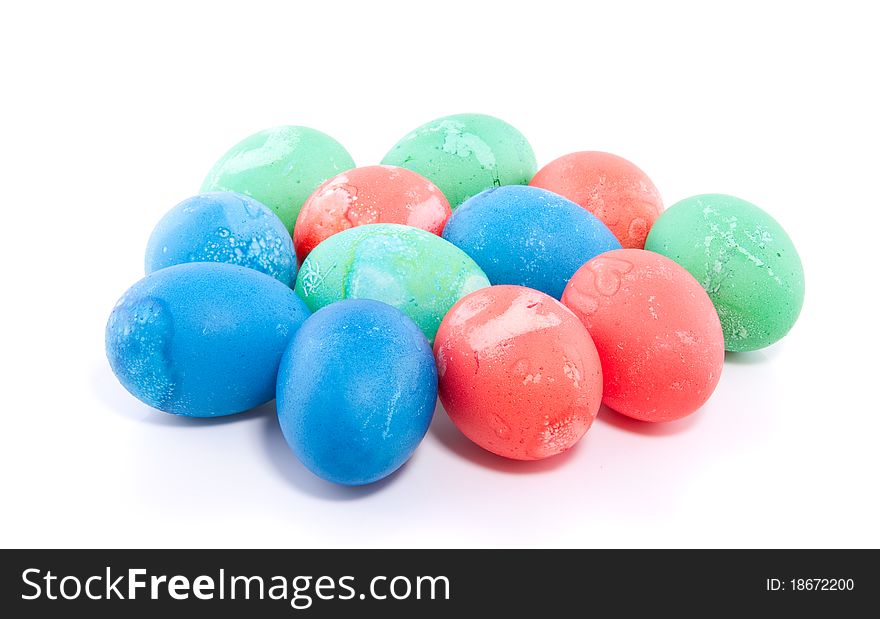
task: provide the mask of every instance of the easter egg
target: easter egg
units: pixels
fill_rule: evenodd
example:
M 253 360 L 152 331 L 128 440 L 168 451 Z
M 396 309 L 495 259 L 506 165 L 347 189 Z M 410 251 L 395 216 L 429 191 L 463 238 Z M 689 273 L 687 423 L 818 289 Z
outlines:
M 106 353 L 112 369 L 122 385 L 142 402 L 165 412 L 192 417 L 211 417 L 242 412 L 271 400 L 274 396 L 277 369 L 288 341 L 310 312 L 291 289 L 276 279 L 252 269 L 224 263 L 186 263 L 159 270 L 143 278 L 124 294 L 111 313 L 105 332 Z
M 607 406 L 630 417 L 646 421 L 670 421 L 689 415 L 701 407 L 713 392 L 719 380 L 724 360 L 724 341 L 720 323 L 711 301 L 700 285 L 686 270 L 664 256 L 638 249 L 620 249 L 594 258 L 578 270 L 565 289 L 561 301 L 576 314 L 592 336 L 602 364 L 604 381 L 603 400 Z
M 672 206 L 658 218 L 647 239 L 646 249 L 665 255 L 681 265 L 698 280 L 714 304 L 723 328 L 726 349 L 730 351 L 751 351 L 771 345 L 786 335 L 795 323 L 802 308 L 804 296 L 804 274 L 800 258 L 790 238 L 779 224 L 769 214 L 745 200 L 723 194 L 708 194 L 688 198 Z
M 458 428 L 471 440 L 488 451 L 511 459 L 532 460 L 547 458 L 571 448 L 588 430 L 597 414 L 602 397 L 602 371 L 596 349 L 588 332 L 571 312 L 555 299 L 538 291 L 518 286 L 492 286 L 469 294 L 453 306 L 440 325 L 434 347 L 439 379 L 439 394 L 445 410 Z
M 399 310 L 378 301 L 356 299 L 342 301 L 321 309 L 308 318 L 293 338 L 281 362 L 277 385 L 277 410 L 282 431 L 293 452 L 306 467 L 323 479 L 345 485 L 367 484 L 388 476 L 408 460 L 427 432 L 437 400 L 437 377 L 430 346 L 419 328 Z
M 353 169 L 340 174 L 325 182 L 307 199 L 300 212 L 294 230 L 293 241 L 300 262 L 323 240 L 336 233 L 356 226 L 374 223 L 395 223 L 413 226 L 440 236 L 451 212 L 449 203 L 437 187 L 422 176 L 407 169 L 391 166 L 370 166 Z
M 312 192 L 322 183 L 340 172 L 354 167 L 354 162 L 344 147 L 328 135 L 310 128 L 298 126 L 282 126 L 261 131 L 246 138 L 234 146 L 217 161 L 202 184 L 201 192 L 232 191 L 250 196 L 272 209 L 291 233 L 301 206 Z
M 457 300 L 470 292 L 489 285 L 489 281 L 476 263 L 461 250 L 439 237 L 423 230 L 399 224 L 369 224 L 344 231 L 330 237 L 318 245 L 308 256 L 299 270 L 295 289 L 312 311 L 334 302 L 349 298 L 372 299 L 382 301 L 399 309 L 415 322 L 431 342 L 444 315 Z
M 487 190 L 470 199 L 453 212 L 443 232 L 443 238 L 466 252 L 484 271 L 492 284 L 522 285 L 539 290 L 558 299 L 570 278 L 581 265 L 598 254 L 621 247 L 614 235 L 594 216 L 569 200 L 546 190 L 525 186 L 506 186 Z
M 295 281 L 297 267 L 291 239 L 280 219 L 266 206 L 247 196 L 231 192 L 218 192 L 196 195 L 178 204 L 159 221 L 148 242 L 145 260 L 145 269 L 147 274 L 160 269 L 187 262 L 222 262 L 251 268 L 271 276 L 292 288 Z
M 453 209 L 469 198 L 488 188 L 506 185 L 527 184 L 537 169 L 535 157 L 531 146 L 518 130 L 498 118 L 480 114 L 457 114 L 436 119 L 417 128 L 400 140 L 385 156 L 381 163 L 406 168 L 423 175 L 439 187 L 449 201 Z
M 663 204 L 658 190 L 644 172 L 628 160 L 609 153 L 592 151 L 570 153 L 551 162 L 538 171 L 532 179 L 530 185 L 552 191 L 575 202 L 599 218 L 614 234 L 624 248 L 644 248 L 645 240 L 649 230 L 663 209 Z

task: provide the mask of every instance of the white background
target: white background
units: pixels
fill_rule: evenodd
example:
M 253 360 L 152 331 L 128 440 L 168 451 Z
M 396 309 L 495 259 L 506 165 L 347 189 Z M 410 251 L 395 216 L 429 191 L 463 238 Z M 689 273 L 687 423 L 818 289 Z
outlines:
M 879 547 L 880 408 L 877 404 L 877 249 L 880 159 L 877 22 L 861 3 L 759 2 L 717 3 L 541 2 L 282 3 L 114 3 L 5 3 L 0 11 L 2 235 L 2 424 L 0 428 L 0 546 L 114 547 L 489 546 Z M 270 406 L 258 413 L 211 422 L 180 419 L 150 410 L 127 394 L 110 373 L 103 351 L 103 325 L 118 296 L 142 275 L 143 249 L 153 225 L 168 208 L 196 192 L 214 160 L 241 137 L 277 124 L 311 125 L 340 139 L 360 165 L 375 164 L 398 138 L 428 119 L 465 110 L 494 114 L 516 125 L 533 143 L 540 166 L 570 150 L 608 150 L 633 160 L 652 177 L 668 205 L 697 192 L 731 192 L 763 206 L 785 226 L 801 252 L 808 285 L 802 319 L 783 342 L 762 352 L 729 357 L 718 390 L 702 411 L 678 423 L 645 426 L 604 411 L 583 441 L 567 455 L 532 464 L 503 461 L 466 442 L 441 411 L 412 461 L 389 480 L 364 489 L 335 488 L 308 473 L 285 447 Z

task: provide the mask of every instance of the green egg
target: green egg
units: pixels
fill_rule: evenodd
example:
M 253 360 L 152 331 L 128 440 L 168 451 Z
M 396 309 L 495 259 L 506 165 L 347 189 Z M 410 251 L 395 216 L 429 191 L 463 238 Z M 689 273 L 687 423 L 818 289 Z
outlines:
M 385 156 L 381 163 L 407 168 L 424 176 L 441 189 L 453 209 L 469 198 L 488 188 L 506 185 L 527 185 L 537 170 L 535 155 L 529 143 L 517 129 L 495 117 L 478 114 L 458 114 L 437 119 L 423 125 L 402 138 Z
M 201 188 L 201 193 L 219 191 L 234 191 L 251 197 L 272 209 L 284 224 L 288 232 L 292 231 L 302 204 L 321 183 L 339 173 L 355 167 L 353 159 L 341 144 L 322 132 L 302 126 L 282 126 L 261 131 L 246 138 L 231 148 L 214 166 L 207 176 Z
M 769 346 L 786 335 L 795 323 L 802 308 L 804 295 L 804 275 L 801 260 L 789 236 L 769 214 L 749 202 L 729 195 L 707 194 L 685 199 L 667 209 L 655 222 L 647 238 L 645 249 L 667 256 L 685 268 L 700 282 L 713 302 L 721 321 L 727 351 L 751 351 Z
M 487 277 L 477 264 L 460 249 L 436 235 L 413 227 L 396 224 L 370 224 L 352 228 L 334 235 L 321 242 L 308 256 L 301 267 L 296 282 L 295 291 L 312 311 L 340 300 L 354 298 L 379 300 L 400 309 L 416 323 L 431 343 L 442 319 L 453 304 L 468 293 L 490 285 Z

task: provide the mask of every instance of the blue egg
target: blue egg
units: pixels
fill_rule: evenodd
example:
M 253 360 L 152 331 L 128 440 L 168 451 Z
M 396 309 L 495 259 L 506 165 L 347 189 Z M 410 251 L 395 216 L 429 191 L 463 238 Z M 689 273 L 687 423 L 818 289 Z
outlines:
M 293 290 L 273 278 L 248 268 L 220 263 L 190 263 L 170 267 L 150 274 L 129 289 L 113 309 L 105 333 L 106 352 L 112 369 L 123 386 L 142 402 L 165 412 L 192 417 L 211 417 L 243 412 L 273 399 L 278 367 L 289 340 L 309 315 L 309 311 Z
M 264 273 L 291 287 L 296 281 L 297 263 L 291 237 L 282 222 L 272 210 L 250 197 L 232 192 L 202 193 L 183 201 L 172 209 L 160 220 L 149 239 L 145 259 L 145 269 L 148 274 L 177 264 L 195 262 L 217 262 L 241 265 Z
M 506 284 L 530 287 L 559 299 L 568 281 L 583 264 L 599 254 L 622 247 L 614 235 L 600 220 L 575 203 L 550 191 L 528 186 L 504 186 L 484 191 L 466 201 L 454 211 L 443 232 L 443 238 L 465 251 L 480 267 L 494 285 Z
M 314 473 L 325 480 L 346 485 L 368 484 L 390 475 L 409 459 L 427 431 L 437 400 L 437 374 L 430 345 L 419 328 L 401 310 L 377 301 L 351 298 L 324 307 L 308 318 L 292 340 L 282 360 L 277 382 L 277 407 L 280 424 L 286 440 L 299 460 Z

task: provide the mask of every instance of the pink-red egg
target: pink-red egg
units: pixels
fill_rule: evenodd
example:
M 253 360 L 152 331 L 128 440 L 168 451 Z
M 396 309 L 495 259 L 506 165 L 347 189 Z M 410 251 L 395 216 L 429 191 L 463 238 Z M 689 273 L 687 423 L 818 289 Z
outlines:
M 568 154 L 552 161 L 537 172 L 529 185 L 553 191 L 580 205 L 598 218 L 612 231 L 623 247 L 643 249 L 648 232 L 663 209 L 663 204 L 658 190 L 644 172 L 628 160 L 609 153 L 594 151 L 585 151 Z
M 466 436 L 484 449 L 504 457 L 521 460 L 537 460 L 558 454 L 572 447 L 588 430 L 597 414 L 602 395 L 602 373 L 596 349 L 587 331 L 573 314 L 555 299 L 541 292 L 525 287 L 504 285 L 480 289 L 459 300 L 445 316 L 437 333 L 434 349 L 438 369 L 440 398 L 449 417 Z
M 724 339 L 719 318 L 709 297 L 697 280 L 682 267 L 662 255 L 638 249 L 621 249 L 605 253 L 589 261 L 575 273 L 563 293 L 562 302 L 578 316 L 593 338 L 601 361 L 604 379 L 603 402 L 609 407 L 632 418 L 654 422 L 675 420 L 693 413 L 705 403 L 718 383 L 724 360 Z
M 435 185 L 419 174 L 400 167 L 377 165 L 348 170 L 326 181 L 304 203 L 296 222 L 293 235 L 295 251 L 300 262 L 322 241 L 336 233 L 360 225 L 379 223 L 392 223 L 408 225 L 440 235 L 451 213 L 450 206 L 445 196 Z

